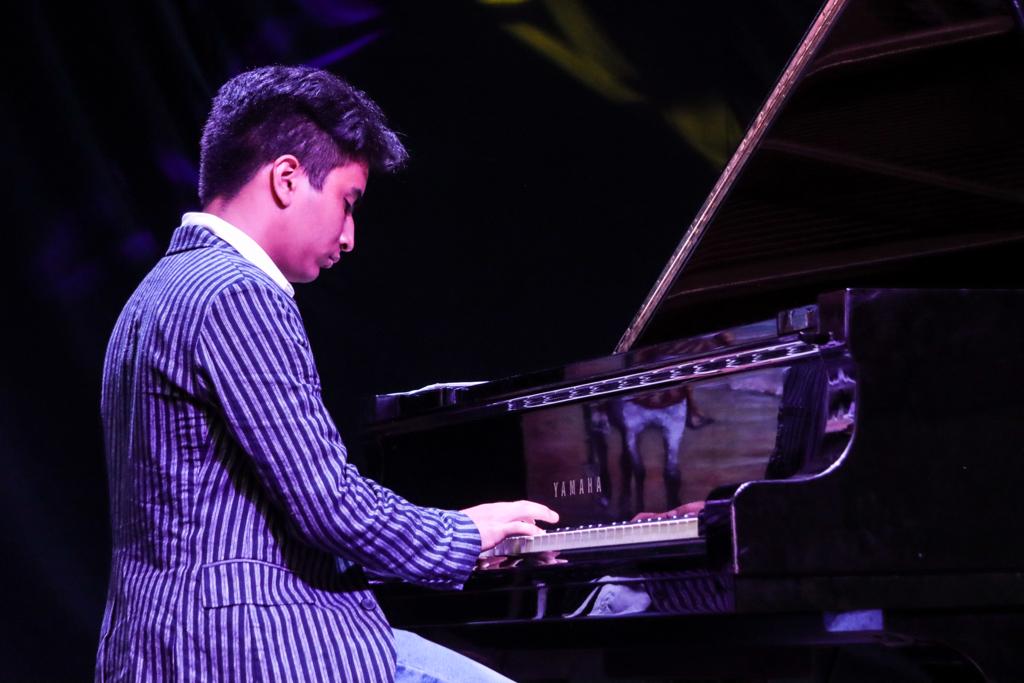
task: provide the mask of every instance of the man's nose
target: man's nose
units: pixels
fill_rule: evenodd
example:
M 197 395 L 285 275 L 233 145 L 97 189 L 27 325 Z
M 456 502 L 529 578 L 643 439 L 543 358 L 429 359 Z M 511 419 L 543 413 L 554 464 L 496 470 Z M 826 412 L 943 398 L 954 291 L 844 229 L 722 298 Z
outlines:
M 355 242 L 355 225 L 353 219 L 349 218 L 345 228 L 343 231 L 339 240 L 339 245 L 342 252 L 350 252 L 354 250 Z

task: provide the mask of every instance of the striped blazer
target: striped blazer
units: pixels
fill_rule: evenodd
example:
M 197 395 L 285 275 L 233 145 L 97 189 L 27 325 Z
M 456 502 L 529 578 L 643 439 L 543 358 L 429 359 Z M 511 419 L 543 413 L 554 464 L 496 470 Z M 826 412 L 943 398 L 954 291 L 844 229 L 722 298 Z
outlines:
M 274 281 L 205 228 L 187 225 L 176 229 L 167 253 L 141 283 L 119 317 L 106 353 L 101 404 L 110 490 L 113 546 L 111 575 L 97 658 L 96 681 L 385 681 L 393 679 L 395 654 L 391 629 L 367 587 L 362 569 L 432 587 L 458 588 L 469 575 L 480 549 L 480 533 L 464 513 L 414 506 L 391 491 L 363 477 L 347 462 L 345 447 L 322 402 L 319 378 L 296 304 Z

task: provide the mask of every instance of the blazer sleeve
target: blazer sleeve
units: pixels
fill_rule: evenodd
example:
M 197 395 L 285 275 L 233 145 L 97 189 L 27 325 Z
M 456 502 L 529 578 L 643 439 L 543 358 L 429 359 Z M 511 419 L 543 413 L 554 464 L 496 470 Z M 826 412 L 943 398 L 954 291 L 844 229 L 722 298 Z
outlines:
M 222 411 L 230 432 L 250 458 L 266 491 L 287 518 L 296 535 L 309 544 L 359 564 L 370 571 L 433 587 L 458 587 L 467 579 L 482 547 L 478 530 L 465 513 L 415 506 L 392 491 L 360 475 L 348 461 L 345 446 L 322 401 L 319 380 L 302 320 L 293 301 L 259 283 L 241 281 L 220 292 L 211 303 L 199 332 L 196 353 L 200 383 L 211 402 Z

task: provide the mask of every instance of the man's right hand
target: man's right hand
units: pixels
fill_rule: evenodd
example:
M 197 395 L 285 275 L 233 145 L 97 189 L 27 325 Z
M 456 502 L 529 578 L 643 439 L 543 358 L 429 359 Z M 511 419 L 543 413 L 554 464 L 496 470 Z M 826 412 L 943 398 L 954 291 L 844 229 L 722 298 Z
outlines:
M 530 536 L 544 533 L 544 530 L 536 525 L 537 520 L 555 524 L 559 518 L 558 513 L 543 505 L 532 501 L 520 500 L 521 501 L 483 504 L 462 510 L 476 525 L 481 535 L 482 551 L 489 550 L 506 537 L 526 535 Z

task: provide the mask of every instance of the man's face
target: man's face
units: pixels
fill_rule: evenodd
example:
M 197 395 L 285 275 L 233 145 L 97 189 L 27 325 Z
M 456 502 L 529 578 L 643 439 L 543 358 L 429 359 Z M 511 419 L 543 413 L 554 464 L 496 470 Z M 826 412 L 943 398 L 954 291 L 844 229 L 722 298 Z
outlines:
M 365 191 L 368 175 L 368 166 L 361 162 L 351 162 L 343 166 L 336 167 L 327 175 L 322 191 L 313 188 L 304 172 L 299 175 L 296 194 L 288 210 L 287 233 L 281 246 L 279 267 L 290 282 L 309 282 L 317 278 L 321 269 L 333 266 L 341 258 L 341 253 L 353 251 L 355 244 L 355 226 L 352 208 Z

